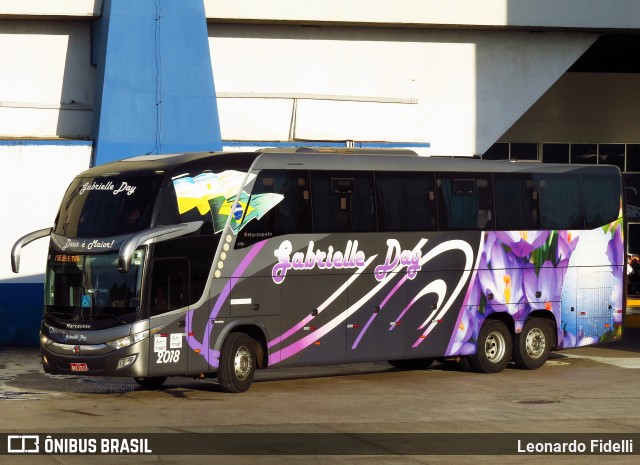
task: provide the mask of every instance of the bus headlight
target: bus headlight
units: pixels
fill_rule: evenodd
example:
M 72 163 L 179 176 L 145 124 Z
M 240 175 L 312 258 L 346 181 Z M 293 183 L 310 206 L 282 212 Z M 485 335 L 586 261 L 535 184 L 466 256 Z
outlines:
M 126 336 L 115 340 L 107 342 L 107 344 L 115 349 L 121 349 L 143 340 L 149 336 L 149 329 L 144 331 L 140 332 L 133 335 Z
M 40 333 L 40 342 L 41 346 L 47 346 L 53 343 L 54 341 L 50 339 L 45 335 L 42 333 Z

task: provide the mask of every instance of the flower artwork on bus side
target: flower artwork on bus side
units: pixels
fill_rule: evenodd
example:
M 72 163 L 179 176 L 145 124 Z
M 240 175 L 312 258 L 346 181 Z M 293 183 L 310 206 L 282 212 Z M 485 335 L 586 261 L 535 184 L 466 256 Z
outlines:
M 238 192 L 245 183 L 250 183 L 255 179 L 256 175 L 233 170 L 229 170 L 219 173 L 205 172 L 193 177 L 184 175 L 173 180 L 173 184 L 176 192 L 179 214 L 182 215 L 195 210 L 202 216 L 212 213 L 214 232 L 218 233 L 223 230 L 230 216 L 231 218 L 231 229 L 235 235 L 251 220 L 258 219 L 284 199 L 283 195 L 272 193 L 253 195 L 250 203 L 248 194 L 243 190 L 238 197 Z
M 519 331 L 530 312 L 537 310 L 549 311 L 560 324 L 558 335 L 558 348 L 570 348 L 608 340 L 620 335 L 622 320 L 622 285 L 624 287 L 622 221 L 618 220 L 609 225 L 590 231 L 531 231 L 489 232 L 485 234 L 480 253 L 480 264 L 474 274 L 457 321 L 457 325 L 448 347 L 447 355 L 466 355 L 475 352 L 475 343 L 482 323 L 489 314 L 496 312 L 507 312 L 512 316 Z M 604 298 L 599 302 L 582 302 L 581 286 L 599 288 Z M 586 316 L 595 312 L 608 313 L 604 321 Z

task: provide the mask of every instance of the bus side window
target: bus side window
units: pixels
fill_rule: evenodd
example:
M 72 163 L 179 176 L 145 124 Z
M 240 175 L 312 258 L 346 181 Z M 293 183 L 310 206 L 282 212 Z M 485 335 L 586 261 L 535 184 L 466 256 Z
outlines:
M 157 315 L 186 306 L 190 303 L 189 294 L 189 261 L 184 258 L 167 258 L 165 259 L 154 259 L 152 266 L 151 294 L 149 297 L 149 312 L 151 316 Z
M 581 189 L 581 180 L 578 174 L 570 173 L 565 174 L 541 174 L 537 175 L 540 197 L 540 205 L 541 227 L 544 229 L 582 229 L 584 226 Z M 562 202 L 557 200 L 562 198 Z
M 373 187 L 371 172 L 330 172 L 318 171 L 311 174 L 311 186 L 314 232 L 325 232 L 376 231 L 376 224 L 373 197 Z
M 526 174 L 522 175 L 512 173 L 506 174 L 500 173 L 494 175 L 494 193 L 496 213 L 496 230 L 535 230 L 540 228 L 538 193 L 535 183 L 531 175 Z
M 585 228 L 591 229 L 603 226 L 617 219 L 619 215 L 621 193 L 619 176 L 612 174 L 610 175 L 583 175 L 582 182 L 582 194 L 584 202 Z
M 157 203 L 158 212 L 157 225 L 161 226 L 179 224 L 181 220 L 178 210 L 178 203 L 175 190 L 172 185 L 171 187 L 163 187 L 160 194 L 160 199 Z
M 264 170 L 259 173 L 252 190 L 248 208 L 240 234 L 240 240 L 236 243 L 236 247 L 244 247 L 260 241 L 267 238 L 285 234 L 311 232 L 311 221 L 309 184 L 307 171 L 297 170 L 284 171 L 276 170 Z M 261 204 L 264 200 L 264 194 L 276 194 L 281 197 L 274 206 L 257 218 L 252 218 L 247 221 L 250 212 Z
M 435 185 L 433 174 L 429 173 L 414 174 L 410 173 L 376 173 L 376 183 L 378 199 L 379 231 L 407 231 L 436 230 Z
M 471 173 L 463 174 L 459 173 L 451 174 L 444 173 L 437 176 L 436 184 L 438 200 L 438 221 L 441 230 L 456 230 L 493 229 L 493 204 L 491 176 Z

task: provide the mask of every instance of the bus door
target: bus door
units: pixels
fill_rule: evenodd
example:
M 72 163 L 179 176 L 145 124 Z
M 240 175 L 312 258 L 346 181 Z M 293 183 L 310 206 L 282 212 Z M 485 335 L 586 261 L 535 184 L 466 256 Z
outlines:
M 406 283 L 400 283 L 401 275 L 391 280 L 374 295 L 371 299 L 364 301 L 363 297 L 380 283 L 374 279 L 373 273 L 363 275 L 352 283 L 348 290 L 349 307 L 351 311 L 346 322 L 347 344 L 347 357 L 349 362 L 402 359 L 404 354 L 405 326 L 399 317 L 406 306 Z
M 175 310 L 186 308 L 189 302 L 189 261 L 185 258 L 165 258 L 152 260 L 152 274 L 149 301 L 150 327 L 163 326 L 150 337 L 149 376 L 179 375 L 188 373 L 188 354 L 192 354 L 189 350 L 185 332 L 186 320 L 186 314 Z

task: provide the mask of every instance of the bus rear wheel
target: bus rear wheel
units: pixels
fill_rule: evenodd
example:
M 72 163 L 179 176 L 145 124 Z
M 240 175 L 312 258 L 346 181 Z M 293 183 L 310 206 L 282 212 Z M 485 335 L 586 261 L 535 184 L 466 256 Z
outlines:
M 243 392 L 249 389 L 252 383 L 256 369 L 256 341 L 246 334 L 238 332 L 229 334 L 223 343 L 220 355 L 220 360 L 218 372 L 218 383 L 225 392 L 236 393 Z
M 548 321 L 542 318 L 531 318 L 524 324 L 523 329 L 519 334 L 516 334 L 513 347 L 513 360 L 519 368 L 532 370 L 541 367 L 547 360 L 551 350 L 552 341 L 550 327 Z
M 387 362 L 395 368 L 410 369 L 425 369 L 429 368 L 435 359 L 431 358 L 421 358 L 419 359 L 413 359 L 391 360 Z
M 139 386 L 146 388 L 157 388 L 161 387 L 164 382 L 166 381 L 167 377 L 135 377 L 134 379 Z
M 477 372 L 484 373 L 496 373 L 502 371 L 508 364 L 511 358 L 512 346 L 512 339 L 510 331 L 505 324 L 498 320 L 486 320 L 479 333 L 477 341 L 477 350 L 476 354 L 468 356 L 468 361 L 472 369 Z

